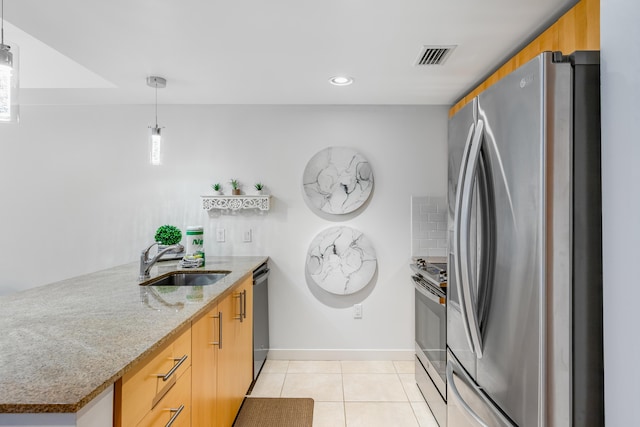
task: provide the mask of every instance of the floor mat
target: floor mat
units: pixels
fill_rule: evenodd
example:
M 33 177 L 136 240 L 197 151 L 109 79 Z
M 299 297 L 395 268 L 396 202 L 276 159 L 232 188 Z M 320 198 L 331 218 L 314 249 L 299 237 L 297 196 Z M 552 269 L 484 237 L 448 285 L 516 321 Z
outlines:
M 244 402 L 237 417 L 234 427 L 312 427 L 314 402 L 311 398 L 253 398 L 247 397 Z

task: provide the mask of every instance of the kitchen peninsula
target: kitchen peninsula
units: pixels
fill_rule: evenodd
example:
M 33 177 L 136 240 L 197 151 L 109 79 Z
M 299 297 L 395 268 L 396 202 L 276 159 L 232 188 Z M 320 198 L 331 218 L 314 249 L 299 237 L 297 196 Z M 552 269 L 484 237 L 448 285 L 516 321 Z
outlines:
M 31 425 L 97 425 L 81 421 L 77 414 L 88 411 L 100 400 L 103 411 L 113 410 L 114 383 L 180 335 L 194 321 L 210 310 L 239 284 L 250 279 L 252 271 L 268 258 L 255 257 L 207 257 L 204 271 L 225 270 L 231 272 L 216 283 L 205 286 L 148 287 L 138 285 L 139 264 L 132 263 L 77 277 L 0 298 L 0 326 L 4 332 L 0 338 L 0 357 L 2 368 L 0 379 L 0 425 L 18 425 L 28 419 Z M 158 263 L 151 271 L 152 278 L 178 269 L 176 261 Z

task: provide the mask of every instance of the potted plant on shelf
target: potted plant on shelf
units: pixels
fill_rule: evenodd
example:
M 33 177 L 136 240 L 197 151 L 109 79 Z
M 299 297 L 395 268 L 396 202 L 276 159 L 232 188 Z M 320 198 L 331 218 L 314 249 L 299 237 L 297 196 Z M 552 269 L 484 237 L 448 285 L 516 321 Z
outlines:
M 221 195 L 222 193 L 222 188 L 221 184 L 217 183 L 216 183 L 211 186 L 212 190 L 213 188 L 214 194 L 215 195 Z
M 256 191 L 256 195 L 262 195 L 263 193 L 264 185 L 260 182 L 259 182 L 255 184 L 254 187 Z
M 169 246 L 178 244 L 182 239 L 182 233 L 180 229 L 172 225 L 162 225 L 157 229 L 154 237 L 156 242 L 158 243 L 158 252 Z M 184 248 L 179 249 L 173 249 L 164 254 L 160 259 L 172 259 L 181 258 L 184 254 Z
M 241 194 L 240 185 L 239 181 L 236 179 L 232 179 L 231 178 L 230 183 L 232 187 L 232 195 L 239 195 Z

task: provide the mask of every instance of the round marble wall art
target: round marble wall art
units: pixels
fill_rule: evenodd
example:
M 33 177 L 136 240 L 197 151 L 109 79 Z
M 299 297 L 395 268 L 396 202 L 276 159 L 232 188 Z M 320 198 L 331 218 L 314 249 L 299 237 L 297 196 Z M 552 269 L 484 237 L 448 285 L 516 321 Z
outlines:
M 354 293 L 365 287 L 372 279 L 376 271 L 377 261 L 375 251 L 371 243 L 360 231 L 344 226 L 337 226 L 323 231 L 316 236 L 309 247 L 306 262 L 306 270 L 310 277 L 319 287 L 333 294 L 346 295 Z
M 303 178 L 304 191 L 311 205 L 319 210 L 332 214 L 347 214 L 357 209 L 365 203 L 370 196 L 373 186 L 373 174 L 369 163 L 363 156 L 352 149 L 344 147 L 329 147 L 315 154 L 309 161 L 304 171 Z

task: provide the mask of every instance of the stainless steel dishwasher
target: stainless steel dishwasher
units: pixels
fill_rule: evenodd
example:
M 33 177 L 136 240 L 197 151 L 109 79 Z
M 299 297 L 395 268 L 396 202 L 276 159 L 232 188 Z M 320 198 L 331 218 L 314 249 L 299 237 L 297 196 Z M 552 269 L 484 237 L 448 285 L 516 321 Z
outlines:
M 255 381 L 267 357 L 269 349 L 269 323 L 268 300 L 268 278 L 270 271 L 266 262 L 253 271 L 253 352 L 254 368 L 253 372 Z

